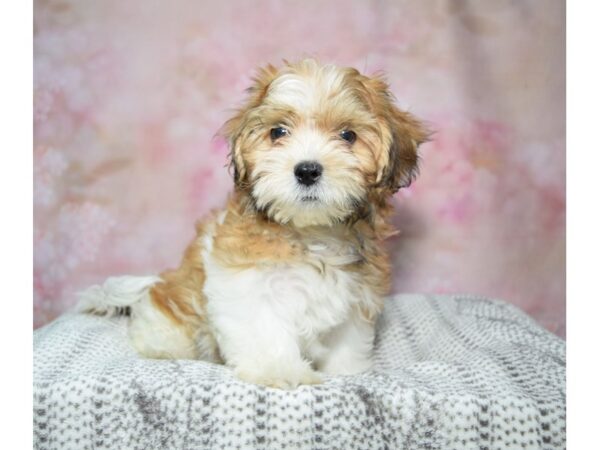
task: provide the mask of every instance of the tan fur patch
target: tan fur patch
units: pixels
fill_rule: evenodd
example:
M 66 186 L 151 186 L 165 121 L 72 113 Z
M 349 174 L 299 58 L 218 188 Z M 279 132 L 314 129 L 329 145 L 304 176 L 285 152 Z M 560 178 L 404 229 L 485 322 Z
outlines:
M 150 297 L 153 304 L 167 317 L 172 321 L 174 325 L 182 328 L 189 337 L 197 341 L 201 339 L 208 342 L 208 348 L 204 349 L 204 359 L 220 361 L 218 347 L 206 319 L 206 299 L 203 293 L 203 289 L 205 278 L 201 255 L 202 249 L 201 240 L 206 225 L 215 219 L 211 217 L 204 222 L 196 225 L 197 237 L 190 245 L 185 253 L 179 268 L 163 272 L 160 276 L 163 281 L 152 287 L 150 291 Z
M 238 269 L 248 268 L 263 264 L 300 261 L 304 250 L 297 242 L 297 233 L 292 229 L 267 220 L 256 214 L 244 212 L 243 202 L 236 198 L 230 202 L 227 215 L 224 223 L 218 226 L 214 239 L 213 248 L 213 255 L 225 266 Z

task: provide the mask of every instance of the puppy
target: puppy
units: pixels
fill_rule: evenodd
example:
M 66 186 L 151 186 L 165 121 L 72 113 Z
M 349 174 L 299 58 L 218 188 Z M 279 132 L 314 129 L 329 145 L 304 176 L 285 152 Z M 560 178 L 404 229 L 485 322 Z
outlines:
M 130 311 L 129 334 L 132 345 L 146 358 L 200 359 L 228 365 L 241 380 L 278 388 L 293 388 L 301 384 L 320 383 L 322 373 L 335 375 L 360 373 L 371 368 L 375 323 L 390 285 L 390 264 L 381 242 L 394 232 L 387 222 L 391 210 L 390 198 L 399 188 L 409 185 L 417 170 L 417 147 L 429 137 L 426 129 L 411 115 L 395 107 L 387 84 L 378 77 L 370 78 L 353 69 L 321 64 L 309 59 L 277 68 L 270 65 L 260 70 L 242 108 L 222 128 L 229 142 L 235 189 L 225 208 L 197 224 L 197 236 L 189 246 L 178 269 L 167 271 L 158 276 L 109 278 L 103 286 L 94 286 L 81 294 L 79 310 L 110 314 L 126 309 Z

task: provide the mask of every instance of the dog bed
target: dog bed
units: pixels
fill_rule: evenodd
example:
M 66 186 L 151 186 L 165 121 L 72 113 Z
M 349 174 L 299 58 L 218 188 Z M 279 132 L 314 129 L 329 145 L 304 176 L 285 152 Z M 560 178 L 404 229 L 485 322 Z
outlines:
M 517 308 L 500 301 L 464 296 L 399 295 L 388 299 L 377 329 L 374 370 L 362 375 L 326 378 L 324 384 L 283 391 L 240 382 L 223 366 L 195 360 L 150 360 L 140 358 L 127 341 L 126 317 L 108 318 L 69 313 L 34 332 L 34 446 L 40 449 L 305 449 L 559 449 L 565 447 L 565 341 L 544 330 Z

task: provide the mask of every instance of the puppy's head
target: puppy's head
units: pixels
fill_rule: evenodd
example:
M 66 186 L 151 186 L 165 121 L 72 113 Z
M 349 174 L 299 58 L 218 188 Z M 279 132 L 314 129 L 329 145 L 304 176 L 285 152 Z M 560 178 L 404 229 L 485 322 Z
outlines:
M 295 64 L 286 63 L 281 69 L 270 65 L 260 70 L 245 105 L 225 125 L 223 130 L 230 143 L 231 157 L 237 189 L 247 193 L 253 206 L 272 220 L 297 226 L 328 225 L 370 215 L 387 204 L 386 199 L 401 187 L 409 185 L 417 171 L 417 147 L 427 139 L 427 131 L 414 117 L 396 107 L 387 85 L 382 79 L 366 77 L 354 69 L 319 64 L 313 60 L 305 60 Z

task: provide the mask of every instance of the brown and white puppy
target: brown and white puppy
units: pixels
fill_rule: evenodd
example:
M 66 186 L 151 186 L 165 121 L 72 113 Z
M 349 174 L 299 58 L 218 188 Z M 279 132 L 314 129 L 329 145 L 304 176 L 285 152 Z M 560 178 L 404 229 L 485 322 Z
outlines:
M 224 125 L 224 133 L 229 140 L 236 189 L 225 208 L 198 224 L 196 238 L 189 246 L 178 269 L 165 272 L 158 277 L 121 277 L 108 279 L 103 286 L 95 286 L 82 293 L 80 310 L 111 313 L 128 306 L 131 312 L 129 331 L 132 344 L 142 355 L 151 358 L 195 358 L 228 364 L 242 380 L 284 389 L 320 381 L 320 374 L 355 374 L 370 368 L 375 322 L 390 284 L 390 264 L 381 242 L 394 232 L 386 221 L 390 211 L 390 196 L 413 179 L 417 169 L 417 147 L 427 139 L 427 131 L 413 116 L 396 108 L 387 85 L 381 78 L 362 76 L 356 69 L 322 65 L 311 59 L 277 68 L 270 65 L 260 70 L 244 106 Z

